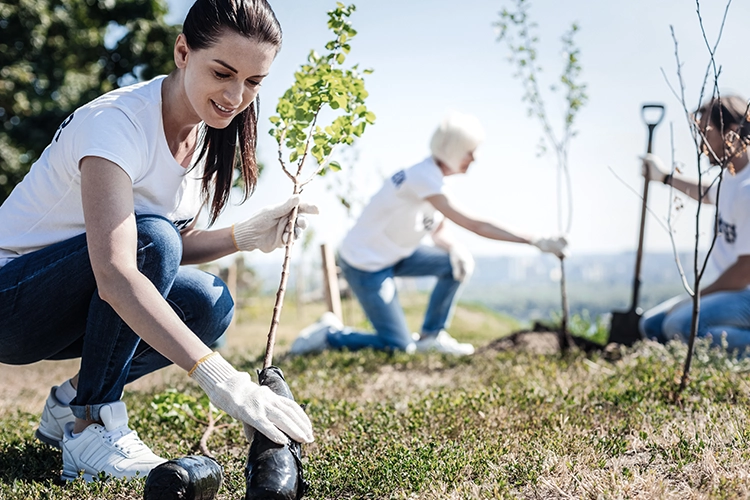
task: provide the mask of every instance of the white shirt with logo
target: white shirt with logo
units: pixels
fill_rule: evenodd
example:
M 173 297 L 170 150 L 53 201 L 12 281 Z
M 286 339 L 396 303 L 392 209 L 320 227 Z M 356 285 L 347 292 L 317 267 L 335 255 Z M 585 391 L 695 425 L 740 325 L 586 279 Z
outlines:
M 714 270 L 718 275 L 724 272 L 737 261 L 740 256 L 750 255 L 750 165 L 747 165 L 734 176 L 725 170 L 719 193 L 718 207 L 719 223 L 716 242 L 710 257 Z M 712 199 L 716 199 L 716 189 L 711 193 Z
M 104 158 L 118 165 L 132 180 L 135 213 L 161 215 L 184 227 L 198 214 L 201 205 L 200 188 L 201 168 L 185 169 L 173 157 L 167 143 L 162 122 L 161 89 L 164 75 L 154 79 L 112 91 L 79 108 L 62 123 L 49 145 L 0 208 L 0 268 L 14 258 L 84 233 L 85 229 L 82 205 L 79 163 L 85 156 L 95 156 Z
M 438 226 L 444 217 L 425 198 L 446 192 L 443 174 L 432 158 L 427 159 L 407 169 L 398 171 L 385 181 L 383 185 L 366 206 L 355 224 L 345 237 L 339 249 L 339 255 L 350 265 L 363 271 L 374 272 L 386 268 L 411 255 L 417 248 L 425 235 L 432 233 Z

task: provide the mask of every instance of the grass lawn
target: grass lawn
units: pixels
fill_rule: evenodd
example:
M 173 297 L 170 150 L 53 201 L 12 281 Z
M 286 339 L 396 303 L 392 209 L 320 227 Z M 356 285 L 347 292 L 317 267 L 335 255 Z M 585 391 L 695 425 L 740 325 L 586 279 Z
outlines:
M 306 478 L 311 484 L 307 499 L 630 498 L 750 498 L 749 362 L 735 362 L 701 344 L 694 362 L 692 382 L 678 405 L 671 402 L 685 347 L 640 343 L 615 362 L 578 353 L 565 357 L 483 349 L 470 358 L 366 352 L 332 352 L 293 359 L 284 354 L 298 330 L 322 312 L 321 305 L 307 305 L 301 310 L 290 304 L 285 307 L 275 363 L 282 368 L 298 401 L 306 404 L 316 432 L 316 442 L 303 448 Z M 64 375 L 44 368 L 15 382 L 16 394 L 5 387 L 0 412 L 0 499 L 142 499 L 143 481 L 61 485 L 58 478 L 62 467 L 60 452 L 38 443 L 33 436 L 49 385 L 62 382 Z M 159 454 L 171 458 L 197 453 L 207 406 L 199 387 L 174 368 L 140 381 L 125 394 L 133 429 Z M 259 368 L 271 310 L 268 298 L 245 306 L 224 350 L 226 357 L 250 372 Z M 243 469 L 248 448 L 238 424 L 234 422 L 212 434 L 208 444 L 224 468 L 225 482 L 217 498 L 237 500 L 244 497 Z M 463 306 L 458 308 L 451 333 L 480 347 L 520 327 L 514 321 L 479 307 Z M 426 298 L 416 295 L 405 300 L 410 326 L 417 329 Z M 360 310 L 348 302 L 344 311 L 347 324 L 364 324 Z M 2 366 L 0 377 L 23 368 Z

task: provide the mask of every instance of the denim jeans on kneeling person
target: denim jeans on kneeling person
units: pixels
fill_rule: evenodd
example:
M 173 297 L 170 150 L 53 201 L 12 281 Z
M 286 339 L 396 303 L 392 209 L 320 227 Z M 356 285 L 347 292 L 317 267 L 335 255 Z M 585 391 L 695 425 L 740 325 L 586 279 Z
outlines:
M 77 396 L 70 405 L 75 417 L 98 421 L 101 405 L 119 400 L 125 384 L 172 363 L 138 337 L 120 318 L 110 305 L 99 298 L 89 257 L 85 233 L 70 239 L 19 257 L 0 268 L 0 362 L 8 364 L 26 364 L 44 360 L 81 358 Z M 212 344 L 228 327 L 233 314 L 234 304 L 226 286 L 219 278 L 194 268 L 180 266 L 182 254 L 182 241 L 179 233 L 171 222 L 161 216 L 143 215 L 136 217 L 138 235 L 137 248 L 137 264 L 139 269 L 155 286 L 186 325 L 207 345 Z
M 346 328 L 342 331 L 330 329 L 327 339 L 330 346 L 339 349 L 344 348 L 355 350 L 369 347 L 381 350 L 404 350 L 413 342 L 396 289 L 395 277 L 420 277 L 433 276 L 438 278 L 430 297 L 421 332 L 426 335 L 436 335 L 448 325 L 453 312 L 459 288 L 462 283 L 453 279 L 449 255 L 446 251 L 436 247 L 420 246 L 413 254 L 384 269 L 373 272 L 363 271 L 355 268 L 339 257 L 339 264 L 348 283 L 362 307 L 368 319 L 375 329 L 375 333 L 361 332 Z
M 726 334 L 727 349 L 731 351 L 737 350 L 741 353 L 750 346 L 750 288 L 738 291 L 726 291 L 714 293 L 701 297 L 699 321 L 697 337 L 705 337 L 710 334 L 714 345 L 721 345 L 723 335 Z M 687 301 L 671 312 L 672 308 L 686 298 L 682 296 L 670 299 L 644 313 L 640 323 L 641 331 L 645 337 L 664 343 L 676 339 L 687 342 L 689 338 L 692 314 L 692 300 Z

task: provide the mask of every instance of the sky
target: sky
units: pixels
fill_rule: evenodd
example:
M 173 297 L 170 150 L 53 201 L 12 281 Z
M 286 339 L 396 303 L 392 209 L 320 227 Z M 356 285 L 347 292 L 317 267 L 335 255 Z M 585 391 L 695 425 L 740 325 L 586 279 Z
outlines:
M 527 116 L 521 82 L 514 78 L 506 46 L 497 42 L 493 25 L 502 7 L 513 8 L 508 0 L 360 0 L 350 22 L 359 33 L 351 42 L 352 49 L 347 62 L 375 70 L 365 77 L 369 106 L 378 119 L 353 146 L 339 153 L 344 172 L 314 180 L 302 195 L 320 206 L 321 214 L 310 219 L 316 242 L 337 245 L 355 219 L 335 199 L 343 188 L 351 198 L 364 202 L 379 189 L 382 179 L 429 156 L 429 137 L 446 111 L 453 110 L 474 114 L 482 121 L 487 137 L 468 173 L 448 179 L 456 201 L 464 210 L 525 234 L 550 235 L 558 232 L 556 163 L 552 154 L 538 157 L 536 147 L 543 132 L 538 122 Z M 589 100 L 578 116 L 569 156 L 573 204 L 572 226 L 568 237 L 571 254 L 612 253 L 636 249 L 643 183 L 639 157 L 646 152 L 647 129 L 640 114 L 643 103 L 665 104 L 665 117 L 655 132 L 653 151 L 669 165 L 673 155 L 687 175 L 697 176 L 696 155 L 682 105 L 674 92 L 679 86 L 671 26 L 677 39 L 688 109 L 697 108 L 709 56 L 699 25 L 696 4 L 690 0 L 631 0 L 627 2 L 579 0 L 532 0 L 529 15 L 537 25 L 543 94 L 554 128 L 560 130 L 563 96 L 546 91 L 563 69 L 560 38 L 574 21 L 581 26 L 576 38 Z M 278 0 L 270 2 L 284 30 L 284 45 L 261 89 L 259 156 L 266 166 L 254 196 L 242 206 L 232 207 L 217 221 L 219 226 L 239 221 L 266 205 L 284 202 L 293 188 L 277 164 L 277 144 L 267 133 L 277 100 L 293 82 L 293 74 L 313 48 L 321 52 L 331 33 L 326 29 L 326 12 L 335 6 L 334 0 Z M 747 44 L 745 20 L 750 19 L 750 1 L 733 0 L 715 59 L 721 67 L 720 92 L 750 96 L 750 66 L 743 54 Z M 653 213 L 647 220 L 645 252 L 670 251 L 670 236 L 656 219 L 666 220 L 670 202 L 669 187 L 651 182 L 648 201 Z M 530 246 L 486 240 L 454 225 L 455 235 L 476 255 L 534 254 Z M 688 200 L 676 215 L 674 239 L 680 250 L 694 246 L 696 204 Z M 715 43 L 726 4 L 723 0 L 701 1 L 701 13 L 709 42 Z M 170 22 L 181 23 L 192 1 L 170 0 Z M 712 209 L 707 209 L 701 222 L 704 242 L 710 234 Z

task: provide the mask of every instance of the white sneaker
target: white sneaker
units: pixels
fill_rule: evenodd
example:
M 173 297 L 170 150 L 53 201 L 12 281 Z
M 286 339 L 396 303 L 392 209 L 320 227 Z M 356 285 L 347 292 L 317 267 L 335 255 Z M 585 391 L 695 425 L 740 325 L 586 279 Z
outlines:
M 56 396 L 57 385 L 51 389 L 51 390 L 44 407 L 40 423 L 35 435 L 37 439 L 56 448 L 60 448 L 63 437 L 65 425 L 70 422 L 74 422 L 75 418 L 69 406 L 60 402 Z
M 301 331 L 290 348 L 290 353 L 297 355 L 323 351 L 328 347 L 327 336 L 329 329 L 343 330 L 344 326 L 340 319 L 331 312 L 326 312 L 321 316 L 319 320 Z
M 100 411 L 100 417 L 104 425 L 91 424 L 81 433 L 76 436 L 72 436 L 73 424 L 68 424 L 65 429 L 62 445 L 63 469 L 62 478 L 65 482 L 75 480 L 81 474 L 86 482 L 91 482 L 103 472 L 107 476 L 128 479 L 137 476 L 145 477 L 153 468 L 167 461 L 154 454 L 138 437 L 136 432 L 127 427 L 128 419 L 125 405 L 121 400 L 103 406 Z
M 441 330 L 437 336 L 426 337 L 416 342 L 417 352 L 426 352 L 431 351 L 449 354 L 460 355 L 470 355 L 474 353 L 474 347 L 468 343 L 460 343 L 446 332 L 445 330 Z

